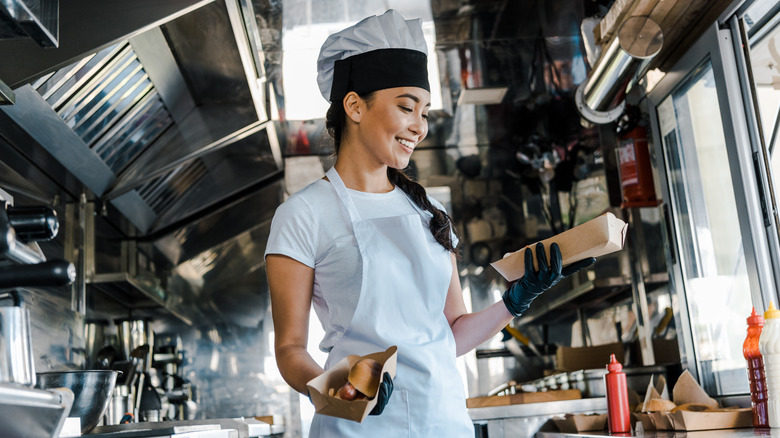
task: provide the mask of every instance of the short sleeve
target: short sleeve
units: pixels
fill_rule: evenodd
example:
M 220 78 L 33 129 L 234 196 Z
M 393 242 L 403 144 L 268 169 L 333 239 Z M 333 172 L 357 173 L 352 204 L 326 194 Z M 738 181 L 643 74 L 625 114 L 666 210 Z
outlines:
M 436 199 L 428 194 L 428 198 L 434 207 L 443 211 L 449 215 L 449 213 L 441 203 Z M 454 226 L 454 222 L 451 221 L 450 226 L 452 227 L 450 228 L 451 238 L 453 243 L 453 247 L 457 248 L 458 244 L 459 244 L 459 240 L 455 232 Z
M 317 220 L 310 207 L 301 196 L 293 196 L 278 207 L 273 218 L 264 257 L 270 254 L 279 254 L 287 256 L 311 268 L 315 267 L 317 244 Z

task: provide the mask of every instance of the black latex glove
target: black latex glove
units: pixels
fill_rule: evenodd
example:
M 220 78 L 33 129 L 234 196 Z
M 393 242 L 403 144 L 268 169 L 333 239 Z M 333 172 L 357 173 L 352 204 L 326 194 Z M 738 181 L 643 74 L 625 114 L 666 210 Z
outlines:
M 566 267 L 562 267 L 562 257 L 558 243 L 552 243 L 550 249 L 551 253 L 549 266 L 544 245 L 540 241 L 536 246 L 538 270 L 534 270 L 532 250 L 525 250 L 525 272 L 523 277 L 513 284 L 503 295 L 503 300 L 510 313 L 516 317 L 520 315 L 528 309 L 532 301 L 543 292 L 556 284 L 562 279 L 571 275 L 582 269 L 591 265 L 595 262 L 595 258 L 591 257 L 571 264 Z
M 377 392 L 377 403 L 369 415 L 380 415 L 383 411 L 393 391 L 393 382 L 391 377 L 389 373 L 385 372 L 383 376 L 383 381 L 381 382 Z

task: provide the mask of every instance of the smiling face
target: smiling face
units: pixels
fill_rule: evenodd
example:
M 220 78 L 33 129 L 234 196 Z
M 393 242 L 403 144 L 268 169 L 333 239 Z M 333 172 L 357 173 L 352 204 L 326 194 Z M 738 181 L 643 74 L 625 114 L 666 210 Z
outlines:
M 364 109 L 354 127 L 354 139 L 363 146 L 368 159 L 376 165 L 384 165 L 399 169 L 407 168 L 413 150 L 428 134 L 428 112 L 430 108 L 430 93 L 422 88 L 414 87 L 400 87 L 375 91 L 365 103 Z

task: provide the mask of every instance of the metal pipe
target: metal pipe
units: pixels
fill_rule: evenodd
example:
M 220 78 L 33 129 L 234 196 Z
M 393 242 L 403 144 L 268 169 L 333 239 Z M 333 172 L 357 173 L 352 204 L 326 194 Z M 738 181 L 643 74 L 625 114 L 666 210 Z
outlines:
M 659 53 L 663 44 L 663 34 L 657 23 L 646 17 L 631 17 L 623 23 L 615 38 L 604 51 L 594 67 L 589 78 L 578 87 L 575 96 L 578 109 L 583 117 L 594 123 L 602 124 L 614 121 L 623 111 L 626 89 L 640 67 Z

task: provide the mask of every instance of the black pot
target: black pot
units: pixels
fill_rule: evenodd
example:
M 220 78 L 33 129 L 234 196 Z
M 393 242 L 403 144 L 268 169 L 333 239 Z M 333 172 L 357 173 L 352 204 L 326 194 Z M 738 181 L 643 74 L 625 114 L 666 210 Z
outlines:
M 119 371 L 107 370 L 85 370 L 83 371 L 58 371 L 37 373 L 37 380 L 36 387 L 40 389 L 67 388 L 74 392 L 74 400 L 69 417 L 79 417 L 81 421 L 81 435 L 86 434 L 96 427 L 107 408 L 113 393 Z

